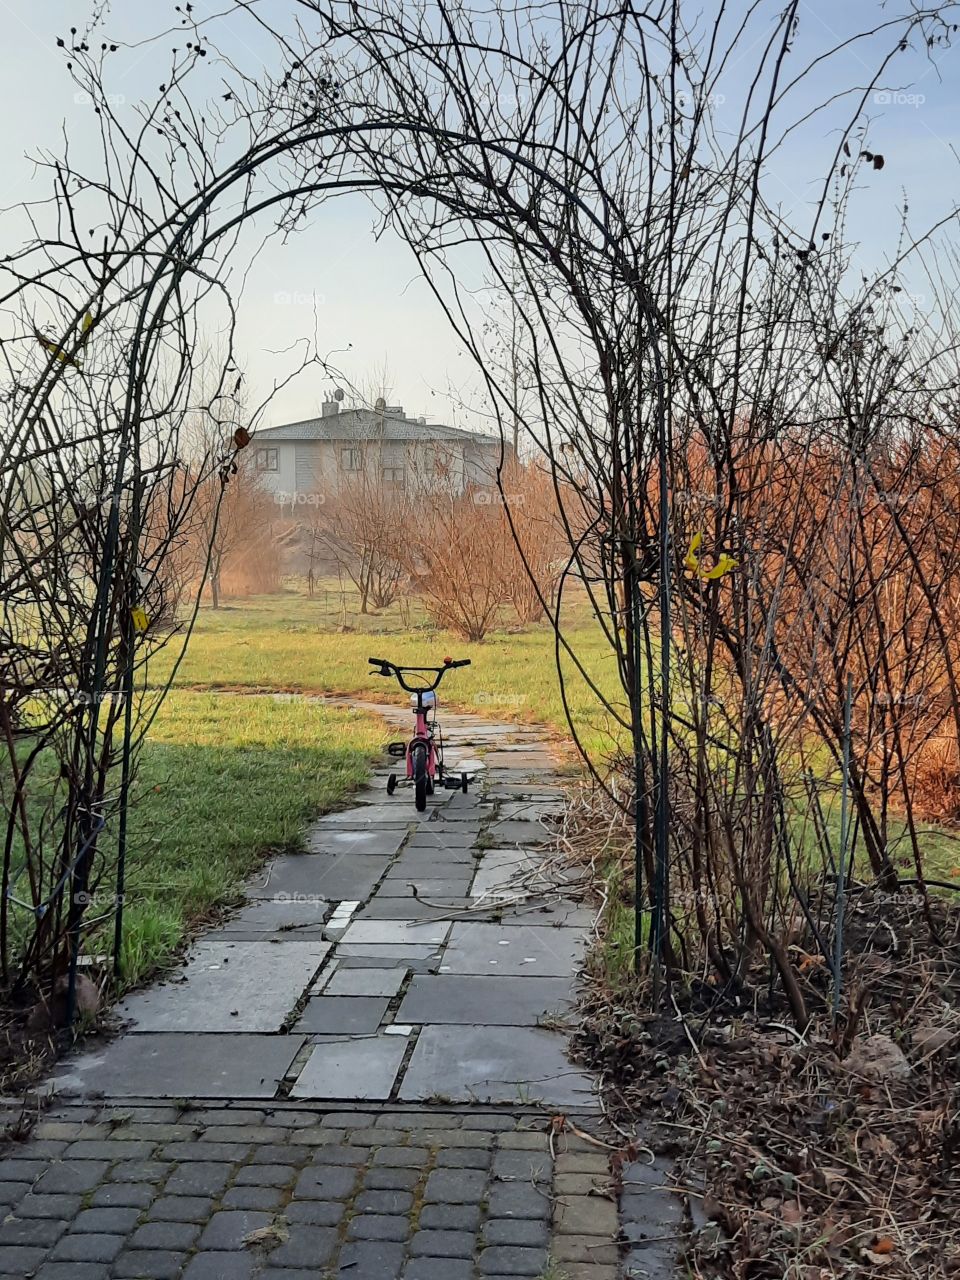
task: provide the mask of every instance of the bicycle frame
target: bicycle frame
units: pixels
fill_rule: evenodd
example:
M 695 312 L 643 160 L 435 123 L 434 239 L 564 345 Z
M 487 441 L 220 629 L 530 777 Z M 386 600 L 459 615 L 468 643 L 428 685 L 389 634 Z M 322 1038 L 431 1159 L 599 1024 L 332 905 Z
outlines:
M 413 779 L 413 760 L 414 748 L 422 742 L 427 748 L 427 771 L 429 778 L 436 780 L 439 765 L 442 769 L 442 750 L 438 750 L 434 731 L 436 726 L 434 704 L 434 722 L 431 724 L 427 716 L 427 709 L 424 705 L 422 694 L 428 690 L 418 690 L 415 712 L 415 723 L 414 734 L 407 746 L 406 761 L 406 775 L 408 779 Z

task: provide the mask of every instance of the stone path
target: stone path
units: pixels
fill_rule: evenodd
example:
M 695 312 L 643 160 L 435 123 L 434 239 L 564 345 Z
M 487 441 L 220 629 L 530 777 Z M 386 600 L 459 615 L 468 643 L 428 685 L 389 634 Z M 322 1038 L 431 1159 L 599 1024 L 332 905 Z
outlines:
M 179 977 L 128 998 L 120 1007 L 126 1033 L 63 1064 L 54 1082 L 58 1098 L 31 1136 L 0 1158 L 0 1275 L 51 1280 L 308 1280 L 475 1280 L 522 1276 L 578 1280 L 669 1275 L 661 1177 L 640 1166 L 625 1168 L 623 1250 L 605 1148 L 571 1132 L 602 1133 L 593 1079 L 566 1060 L 562 1019 L 568 1013 L 592 915 L 572 899 L 563 872 L 540 872 L 549 831 L 540 820 L 563 807 L 555 760 L 535 731 L 447 715 L 448 754 L 478 774 L 470 793 L 439 791 L 418 816 L 407 789 L 388 799 L 382 787 L 386 766 L 349 811 L 324 817 L 309 832 L 307 853 L 277 858 L 249 888 L 249 904 L 194 946 Z M 407 714 L 374 708 L 406 729 Z M 518 876 L 537 896 L 518 901 Z M 551 1139 L 551 1120 L 569 1118 Z

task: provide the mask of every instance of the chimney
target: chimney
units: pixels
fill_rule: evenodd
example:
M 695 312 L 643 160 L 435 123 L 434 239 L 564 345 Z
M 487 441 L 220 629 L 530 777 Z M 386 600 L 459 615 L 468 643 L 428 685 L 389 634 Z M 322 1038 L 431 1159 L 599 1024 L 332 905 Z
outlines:
M 322 418 L 326 418 L 338 415 L 340 407 L 338 400 L 326 400 L 322 402 Z

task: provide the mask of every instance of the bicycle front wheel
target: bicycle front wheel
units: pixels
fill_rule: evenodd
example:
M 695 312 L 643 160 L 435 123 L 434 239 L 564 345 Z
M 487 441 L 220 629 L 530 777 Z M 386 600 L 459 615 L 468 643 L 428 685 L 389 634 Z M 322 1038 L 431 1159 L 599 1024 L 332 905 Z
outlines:
M 425 812 L 426 806 L 428 786 L 427 765 L 427 749 L 425 745 L 419 744 L 413 749 L 413 776 L 415 792 L 415 806 L 418 812 Z

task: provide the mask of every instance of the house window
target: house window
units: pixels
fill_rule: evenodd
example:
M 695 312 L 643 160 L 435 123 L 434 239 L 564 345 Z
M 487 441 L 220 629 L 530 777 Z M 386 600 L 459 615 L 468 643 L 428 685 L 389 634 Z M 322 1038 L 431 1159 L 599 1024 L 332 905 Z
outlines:
M 276 448 L 258 448 L 256 451 L 255 462 L 257 471 L 270 472 L 275 472 L 279 471 L 279 450 Z
M 345 447 L 340 449 L 340 462 L 342 470 L 349 472 L 359 472 L 362 468 L 362 452 L 360 448 L 356 447 Z
M 403 486 L 405 482 L 405 467 L 407 450 L 403 443 L 392 441 L 383 443 L 381 450 L 381 474 L 384 484 L 394 486 Z

